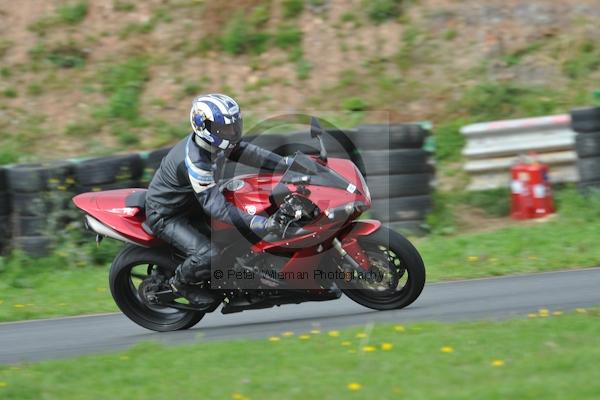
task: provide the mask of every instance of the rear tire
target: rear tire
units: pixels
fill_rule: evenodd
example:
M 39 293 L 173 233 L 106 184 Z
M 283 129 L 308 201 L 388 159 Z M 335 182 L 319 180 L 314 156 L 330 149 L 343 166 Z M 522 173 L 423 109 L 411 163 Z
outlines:
M 400 262 L 401 275 L 408 275 L 406 282 L 400 290 L 394 289 L 387 292 L 378 292 L 374 290 L 345 288 L 342 292 L 351 299 L 362 306 L 377 310 L 401 309 L 413 303 L 420 295 L 424 287 L 426 279 L 425 267 L 422 258 L 416 249 L 408 240 L 398 233 L 382 225 L 374 234 L 359 237 L 358 241 L 369 257 L 369 249 L 380 248 L 382 247 L 393 253 Z
M 188 329 L 198 323 L 206 313 L 197 311 L 155 306 L 149 307 L 145 302 L 141 300 L 137 291 L 133 285 L 130 274 L 133 267 L 147 264 L 156 266 L 163 271 L 173 271 L 177 266 L 178 262 L 172 258 L 165 252 L 160 249 L 144 248 L 133 245 L 127 245 L 117 256 L 113 262 L 110 270 L 109 283 L 112 296 L 121 311 L 130 319 L 137 324 L 147 329 L 162 332 Z

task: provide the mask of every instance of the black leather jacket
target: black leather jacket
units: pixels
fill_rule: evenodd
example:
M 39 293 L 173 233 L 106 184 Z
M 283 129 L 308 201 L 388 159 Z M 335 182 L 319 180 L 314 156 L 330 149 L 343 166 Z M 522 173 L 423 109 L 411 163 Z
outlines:
M 190 134 L 177 144 L 163 159 L 149 186 L 146 197 L 146 206 L 149 212 L 154 212 L 165 218 L 183 213 L 199 205 L 204 214 L 208 217 L 232 224 L 250 226 L 253 216 L 243 212 L 232 204 L 225 201 L 218 184 L 222 176 L 224 164 L 227 158 L 233 161 L 240 161 L 247 165 L 271 170 L 275 170 L 285 166 L 286 161 L 283 157 L 252 144 L 245 142 L 240 142 L 235 148 L 211 154 L 207 146 L 200 147 L 195 141 L 194 135 Z

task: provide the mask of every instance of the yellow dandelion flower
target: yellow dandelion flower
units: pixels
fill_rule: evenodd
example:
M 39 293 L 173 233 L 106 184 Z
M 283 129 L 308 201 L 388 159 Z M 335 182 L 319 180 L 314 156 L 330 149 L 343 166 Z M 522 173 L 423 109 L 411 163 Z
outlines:
M 563 315 L 563 312 L 559 310 L 560 311 L 555 311 L 551 314 L 555 316 L 559 316 Z
M 479 260 L 479 257 L 477 256 L 468 256 L 467 258 L 469 262 L 474 262 Z
M 271 342 L 275 342 L 280 341 L 280 337 L 276 336 L 272 336 L 267 339 Z
M 321 331 L 317 329 L 314 329 L 310 331 L 310 334 L 316 335 L 321 333 Z
M 356 338 L 366 338 L 367 336 L 367 334 L 363 332 L 358 333 L 356 334 Z
M 297 337 L 301 340 L 309 340 L 310 338 L 310 336 L 308 335 L 301 335 Z
M 444 347 L 440 348 L 440 351 L 444 353 L 450 353 L 454 352 L 454 349 L 452 347 L 448 346 L 442 346 Z
M 233 393 L 232 395 L 232 399 L 235 400 L 249 400 L 248 398 L 240 393 Z
M 362 349 L 362 351 L 368 353 L 377 351 L 375 346 L 370 346 L 364 346 Z
M 587 312 L 588 311 L 584 308 L 576 308 L 576 312 L 580 314 L 586 314 Z
M 8 386 L 8 383 L 3 381 L 0 381 L 0 388 L 4 388 Z
M 349 341 L 343 341 L 342 340 L 341 345 L 345 347 L 351 346 L 351 342 Z
M 121 356 L 118 358 L 123 361 L 126 361 L 130 359 L 129 356 L 125 355 Z
M 14 307 L 17 308 L 24 308 L 27 306 L 24 304 L 15 304 Z
M 294 332 L 290 331 L 286 331 L 281 334 L 281 336 L 286 337 L 290 337 L 294 335 Z
M 392 349 L 393 348 L 393 344 L 391 343 L 382 343 L 381 346 L 381 350 L 386 351 L 388 351 Z
M 529 313 L 528 316 L 530 318 L 536 318 L 539 316 L 535 313 Z
M 543 308 L 538 311 L 539 316 L 542 317 L 548 317 L 550 313 L 548 309 Z
M 354 383 L 349 383 L 347 386 L 348 389 L 352 391 L 357 391 L 361 389 L 362 387 L 362 385 L 358 383 L 352 382 Z
M 395 331 L 398 332 L 405 332 L 406 330 L 406 328 L 404 326 L 400 325 L 395 325 L 394 328 Z
M 333 330 L 328 332 L 328 336 L 333 337 L 339 337 L 340 335 L 339 331 Z
M 505 364 L 504 360 L 496 359 L 497 360 L 493 360 L 491 364 L 494 367 L 500 367 L 505 365 Z

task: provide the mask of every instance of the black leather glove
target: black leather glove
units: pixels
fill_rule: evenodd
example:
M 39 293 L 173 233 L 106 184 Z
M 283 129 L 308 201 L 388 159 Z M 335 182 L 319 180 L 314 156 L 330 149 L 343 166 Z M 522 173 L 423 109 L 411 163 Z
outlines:
M 258 215 L 253 218 L 250 225 L 250 229 L 256 234 L 260 236 L 263 236 L 268 233 L 273 233 L 279 236 L 283 233 L 284 226 L 276 214 L 275 214 L 267 218 L 259 215 Z

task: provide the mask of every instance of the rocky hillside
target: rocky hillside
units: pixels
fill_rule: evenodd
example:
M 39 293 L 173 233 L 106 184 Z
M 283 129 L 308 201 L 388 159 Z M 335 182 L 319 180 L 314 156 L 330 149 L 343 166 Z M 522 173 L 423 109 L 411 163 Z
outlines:
M 128 0 L 20 1 L 0 0 L 0 163 L 110 152 L 128 148 L 150 148 L 170 142 L 186 132 L 188 107 L 194 94 L 221 90 L 239 99 L 249 119 L 257 120 L 267 113 L 324 110 L 341 124 L 351 125 L 358 121 L 390 119 L 396 121 L 430 119 L 439 127 L 438 150 L 441 158 L 453 159 L 461 142 L 455 127 L 470 120 L 521 116 L 568 110 L 574 104 L 591 102 L 590 93 L 600 85 L 599 4 L 598 0 L 478 0 L 245 0 L 230 2 L 191 0 Z

